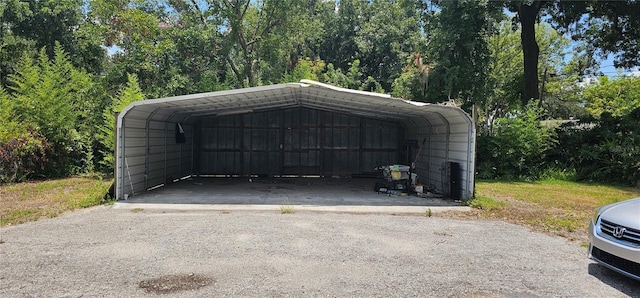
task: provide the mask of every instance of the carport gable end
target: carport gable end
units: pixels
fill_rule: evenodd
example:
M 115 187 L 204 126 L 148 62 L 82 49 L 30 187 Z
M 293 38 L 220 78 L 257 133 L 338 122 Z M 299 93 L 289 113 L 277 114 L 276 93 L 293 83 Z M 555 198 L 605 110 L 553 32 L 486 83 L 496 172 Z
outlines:
M 183 178 L 209 171 L 218 171 L 217 175 L 237 176 L 272 175 L 305 175 L 328 176 L 335 174 L 357 174 L 371 171 L 373 166 L 389 164 L 409 164 L 415 159 L 416 148 L 407 148 L 408 140 L 427 140 L 417 156 L 416 170 L 420 183 L 453 198 L 467 200 L 473 196 L 475 163 L 475 127 L 470 116 L 462 110 L 456 107 L 416 102 L 393 98 L 388 95 L 340 88 L 308 80 L 301 82 L 146 100 L 132 103 L 118 115 L 116 131 L 116 199 L 120 200 Z M 338 166 L 343 161 L 349 161 L 345 167 Z M 261 143 L 255 139 L 273 140 Z M 269 173 L 259 173 L 269 167 Z

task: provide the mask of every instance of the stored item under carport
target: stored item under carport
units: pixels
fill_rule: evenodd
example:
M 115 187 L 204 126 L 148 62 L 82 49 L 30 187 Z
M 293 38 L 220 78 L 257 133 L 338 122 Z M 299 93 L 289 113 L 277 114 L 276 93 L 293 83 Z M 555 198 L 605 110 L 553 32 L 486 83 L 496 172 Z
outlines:
M 377 168 L 382 171 L 385 182 L 380 182 L 375 185 L 374 189 L 376 192 L 383 193 L 395 194 L 402 193 L 406 193 L 410 190 L 411 182 L 410 184 L 412 174 L 410 172 L 410 166 L 404 165 L 388 165 Z

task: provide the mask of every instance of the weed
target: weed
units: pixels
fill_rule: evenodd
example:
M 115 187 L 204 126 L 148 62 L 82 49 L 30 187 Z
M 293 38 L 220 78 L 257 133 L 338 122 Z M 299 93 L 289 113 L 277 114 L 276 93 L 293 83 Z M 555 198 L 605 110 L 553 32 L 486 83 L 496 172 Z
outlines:
M 470 207 L 479 209 L 484 210 L 496 210 L 501 208 L 505 206 L 506 203 L 502 201 L 495 200 L 488 197 L 478 196 L 476 198 L 472 200 L 468 203 Z
M 569 232 L 571 232 L 575 231 L 578 227 L 579 223 L 580 222 L 573 218 L 549 218 L 544 220 L 544 226 L 548 228 L 549 230 L 560 231 L 565 230 Z
M 223 209 L 222 214 L 230 214 L 230 211 L 228 210 L 224 210 Z
M 293 208 L 290 204 L 288 197 L 285 197 L 285 198 L 282 205 L 280 207 L 281 214 L 284 214 L 293 213 Z
M 432 217 L 432 212 L 431 208 L 427 208 L 427 210 L 425 212 L 425 216 L 428 217 Z
M 131 212 L 134 213 L 138 213 L 143 211 L 145 209 L 141 208 L 135 208 L 131 209 Z
M 34 221 L 38 220 L 41 216 L 36 209 L 24 209 L 22 210 L 10 210 L 4 214 L 6 214 L 2 219 L 1 225 L 8 225 L 22 223 L 30 221 Z
M 571 181 L 577 181 L 579 177 L 575 169 L 557 169 L 554 168 L 550 169 L 545 169 L 539 176 L 539 180 L 550 180 Z

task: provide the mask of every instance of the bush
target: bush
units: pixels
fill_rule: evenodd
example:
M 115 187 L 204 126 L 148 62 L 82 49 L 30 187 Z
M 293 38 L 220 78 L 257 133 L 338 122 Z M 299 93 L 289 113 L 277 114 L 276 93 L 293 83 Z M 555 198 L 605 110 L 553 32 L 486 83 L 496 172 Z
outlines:
M 0 137 L 0 183 L 8 183 L 24 181 L 34 176 L 44 170 L 45 163 L 47 162 L 47 157 L 46 153 L 50 148 L 45 138 L 32 129 L 28 129 L 16 136 L 8 137 L 4 140 Z
M 626 115 L 615 117 L 607 113 L 602 114 L 600 119 L 586 119 L 577 123 L 572 123 L 561 126 L 557 131 L 559 143 L 553 149 L 548 159 L 566 169 L 575 169 L 579 180 L 589 180 L 637 185 L 640 181 L 640 125 L 640 107 Z
M 16 66 L 15 73 L 8 76 L 8 92 L 0 89 L 0 126 L 4 126 L 8 123 L 20 123 L 13 129 L 0 129 L 5 136 L 0 138 L 3 142 L 6 166 L 10 168 L 3 168 L 7 180 L 22 180 L 24 176 L 34 175 L 36 170 L 44 177 L 48 178 L 69 176 L 93 171 L 94 133 L 91 128 L 99 116 L 96 112 L 98 106 L 89 95 L 95 88 L 91 76 L 84 71 L 74 67 L 60 45 L 56 44 L 53 57 L 49 59 L 43 47 L 36 60 L 26 53 Z M 16 164 L 24 163 L 25 170 L 15 170 Z M 33 127 L 32 130 L 24 132 L 23 126 Z M 28 159 L 29 154 L 33 154 L 33 160 Z
M 545 170 L 548 150 L 553 147 L 556 141 L 553 130 L 540 126 L 539 118 L 543 111 L 535 105 L 538 103 L 531 103 L 525 112 L 512 117 L 495 119 L 494 135 L 482 135 L 478 136 L 477 159 L 478 178 L 483 179 L 493 179 L 497 178 L 509 180 L 516 179 L 535 179 Z

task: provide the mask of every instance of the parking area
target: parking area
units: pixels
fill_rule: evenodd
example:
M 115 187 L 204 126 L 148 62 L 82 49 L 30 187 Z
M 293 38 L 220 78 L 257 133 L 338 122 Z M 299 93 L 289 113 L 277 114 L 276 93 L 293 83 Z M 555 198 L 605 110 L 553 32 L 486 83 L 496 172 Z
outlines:
M 168 289 L 166 297 L 316 297 L 387 297 L 394 296 L 443 297 L 640 297 L 638 283 L 607 270 L 587 259 L 585 247 L 565 239 L 532 232 L 527 228 L 499 221 L 461 220 L 437 217 L 378 214 L 354 214 L 299 211 L 289 214 L 272 211 L 238 211 L 125 209 L 116 205 L 91 208 L 54 218 L 0 229 L 0 296 L 5 297 L 155 297 L 163 287 Z
M 285 205 L 301 210 L 360 212 L 379 212 L 424 213 L 427 208 L 434 210 L 464 209 L 462 202 L 449 199 L 436 193 L 422 196 L 401 194 L 393 195 L 374 191 L 374 185 L 382 179 L 359 178 L 240 178 L 191 178 L 134 196 L 125 201 L 119 201 L 118 205 L 124 208 L 145 208 L 155 207 L 176 208 L 180 206 L 185 208 L 216 209 L 229 209 L 273 210 Z

